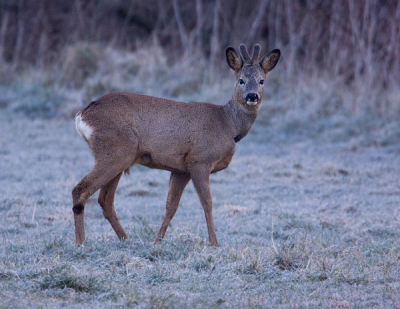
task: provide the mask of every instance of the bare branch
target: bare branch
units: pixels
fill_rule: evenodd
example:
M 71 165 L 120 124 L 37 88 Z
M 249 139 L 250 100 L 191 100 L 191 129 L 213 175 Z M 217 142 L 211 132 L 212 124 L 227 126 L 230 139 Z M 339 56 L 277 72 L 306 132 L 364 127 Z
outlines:
M 197 42 L 197 46 L 201 51 L 202 49 L 202 36 L 203 20 L 204 22 L 203 15 L 203 4 L 202 0 L 196 0 L 196 6 L 197 22 L 195 35 Z
M 9 13 L 7 12 L 5 12 L 2 19 L 0 31 L 0 63 L 5 60 L 4 59 L 5 39 L 7 31 L 9 18 Z
M 249 45 L 254 42 L 253 41 L 256 34 L 256 32 L 259 28 L 260 23 L 265 12 L 268 2 L 268 0 L 264 0 L 260 3 L 260 7 L 259 7 L 257 16 L 254 20 L 250 31 L 247 40 L 247 45 Z
M 189 40 L 183 22 L 180 12 L 179 6 L 177 0 L 173 0 L 173 5 L 174 13 L 176 21 L 177 22 L 181 40 L 183 47 L 186 50 L 188 48 L 188 44 Z

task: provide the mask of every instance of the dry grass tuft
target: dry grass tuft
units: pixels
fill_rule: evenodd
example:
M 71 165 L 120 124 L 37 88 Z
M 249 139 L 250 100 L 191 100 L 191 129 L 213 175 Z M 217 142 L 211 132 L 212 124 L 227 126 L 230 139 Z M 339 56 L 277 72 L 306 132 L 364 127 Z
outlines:
M 77 43 L 77 44 L 70 46 L 65 50 L 62 64 L 61 85 L 62 85 L 68 88 L 78 88 L 83 85 L 87 78 L 91 77 L 98 71 L 100 62 L 105 61 L 103 53 L 103 47 L 98 45 L 92 45 L 85 43 Z

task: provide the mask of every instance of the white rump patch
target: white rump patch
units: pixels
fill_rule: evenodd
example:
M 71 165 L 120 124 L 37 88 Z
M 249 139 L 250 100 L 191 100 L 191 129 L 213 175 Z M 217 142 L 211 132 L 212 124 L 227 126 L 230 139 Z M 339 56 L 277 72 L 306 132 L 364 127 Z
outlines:
M 92 133 L 93 133 L 93 129 L 86 123 L 82 120 L 82 116 L 81 112 L 78 112 L 76 115 L 75 120 L 76 128 L 79 134 L 88 141 L 89 140 Z

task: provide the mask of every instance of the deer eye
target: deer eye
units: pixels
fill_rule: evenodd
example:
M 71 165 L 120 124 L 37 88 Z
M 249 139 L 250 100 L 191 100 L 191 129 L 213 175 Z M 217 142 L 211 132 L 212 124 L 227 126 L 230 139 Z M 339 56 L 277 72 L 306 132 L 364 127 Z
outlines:
M 259 83 L 261 85 L 265 84 L 264 83 L 264 80 L 260 80 Z
M 243 79 L 239 79 L 239 84 L 241 84 L 241 85 L 245 83 Z

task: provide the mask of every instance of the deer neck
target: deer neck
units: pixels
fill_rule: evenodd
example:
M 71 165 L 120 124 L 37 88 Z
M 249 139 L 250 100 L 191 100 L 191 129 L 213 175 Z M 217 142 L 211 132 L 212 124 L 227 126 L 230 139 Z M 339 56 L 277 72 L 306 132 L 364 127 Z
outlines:
M 255 121 L 257 116 L 258 109 L 249 110 L 241 104 L 232 99 L 224 106 L 225 113 L 230 121 L 234 134 L 233 139 L 237 142 L 247 135 Z

